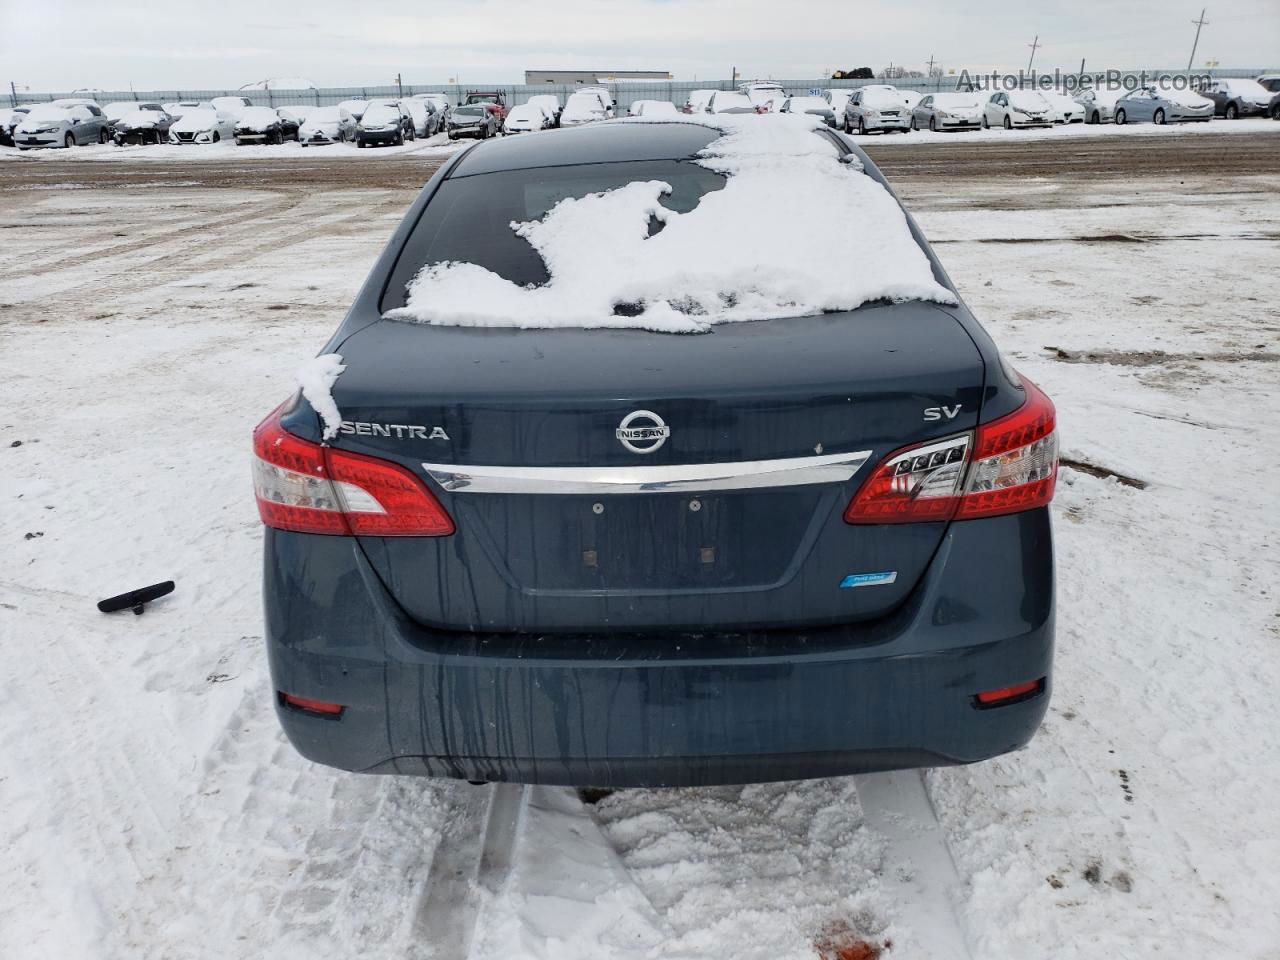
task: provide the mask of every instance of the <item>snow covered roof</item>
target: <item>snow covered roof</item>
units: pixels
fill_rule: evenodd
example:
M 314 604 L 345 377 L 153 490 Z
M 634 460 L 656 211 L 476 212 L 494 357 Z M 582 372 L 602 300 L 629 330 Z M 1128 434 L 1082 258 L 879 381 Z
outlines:
M 928 258 L 911 234 L 904 212 L 891 194 L 857 164 L 842 164 L 834 142 L 818 132 L 822 122 L 812 116 L 750 116 L 633 118 L 607 122 L 607 126 L 660 123 L 709 127 L 718 133 L 694 162 L 727 178 L 725 188 L 704 194 L 688 212 L 672 211 L 661 202 L 673 187 L 662 180 L 634 181 L 603 192 L 560 200 L 541 219 L 509 225 L 542 256 L 550 280 L 539 286 L 520 286 L 475 263 L 451 262 L 427 263 L 409 285 L 406 306 L 387 312 L 387 318 L 443 325 L 541 327 L 632 327 L 667 332 L 701 332 L 711 324 L 847 310 L 880 298 L 953 303 L 954 295 L 936 281 Z M 625 317 L 614 312 L 618 303 L 639 305 Z M 650 234 L 654 219 L 664 228 Z

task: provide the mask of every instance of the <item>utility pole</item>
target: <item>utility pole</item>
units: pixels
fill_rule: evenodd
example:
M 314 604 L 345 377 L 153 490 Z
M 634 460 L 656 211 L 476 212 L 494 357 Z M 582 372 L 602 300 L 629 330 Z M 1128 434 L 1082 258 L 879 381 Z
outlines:
M 398 71 L 395 81 L 397 86 L 398 92 L 398 97 L 403 99 L 403 89 L 402 84 L 401 75 Z
M 1198 20 L 1192 22 L 1197 28 L 1190 57 L 1188 63 L 1187 69 L 1189 72 L 1192 68 L 1202 26 L 1209 24 L 1204 18 L 1207 8 L 1202 8 L 1201 14 Z
M 933 74 L 933 68 L 935 61 L 934 55 L 933 57 L 932 53 L 928 61 L 928 71 L 927 75 L 931 77 Z
M 11 96 L 11 106 L 16 108 L 18 104 L 18 101 L 16 93 L 16 87 L 14 81 L 10 80 Z
M 1030 45 L 1031 49 L 1031 54 L 1027 70 L 1030 74 L 1036 51 L 1040 45 L 1038 42 L 1038 33 L 1034 39 L 1032 44 Z

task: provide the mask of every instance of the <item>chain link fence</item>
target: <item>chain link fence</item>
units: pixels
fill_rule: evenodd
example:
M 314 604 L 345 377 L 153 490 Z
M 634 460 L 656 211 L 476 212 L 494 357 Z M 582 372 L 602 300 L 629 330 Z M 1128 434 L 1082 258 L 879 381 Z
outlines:
M 75 97 L 91 97 L 101 104 L 117 101 L 179 102 L 184 101 L 207 101 L 220 96 L 247 96 L 256 105 L 279 106 L 302 105 L 333 105 L 349 99 L 370 99 L 408 97 L 421 93 L 443 93 L 455 104 L 463 102 L 468 91 L 501 91 L 508 106 L 523 103 L 534 94 L 555 94 L 562 102 L 579 87 L 572 84 L 529 84 L 474 83 L 470 84 L 416 84 L 288 90 L 227 90 L 193 89 L 11 93 L 12 106 Z M 885 83 L 923 93 L 956 90 L 968 75 L 975 84 L 992 75 L 975 73 L 937 76 L 838 80 L 826 78 L 778 81 L 788 93 L 799 94 Z M 622 81 L 602 84 L 610 89 L 621 114 L 635 99 L 666 100 L 683 107 L 693 90 L 729 90 L 736 86 L 730 79 L 695 81 Z M 1150 82 L 1208 76 L 1223 78 L 1251 78 L 1280 69 L 1207 69 L 1199 71 L 1173 70 L 1139 70 L 1115 72 L 1126 77 L 1144 76 Z M 1037 74 L 1071 82 L 1078 74 Z M 1084 76 L 1104 81 L 1110 74 L 1087 71 Z

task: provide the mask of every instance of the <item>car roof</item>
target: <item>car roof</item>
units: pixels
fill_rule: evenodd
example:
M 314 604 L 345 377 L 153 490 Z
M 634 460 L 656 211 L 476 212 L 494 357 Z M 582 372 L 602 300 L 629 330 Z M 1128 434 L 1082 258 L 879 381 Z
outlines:
M 691 158 L 722 134 L 709 126 L 682 122 L 660 123 L 616 122 L 605 121 L 580 127 L 560 130 L 552 137 L 522 137 L 485 141 L 465 153 L 449 173 L 450 178 L 541 167 L 602 163 Z

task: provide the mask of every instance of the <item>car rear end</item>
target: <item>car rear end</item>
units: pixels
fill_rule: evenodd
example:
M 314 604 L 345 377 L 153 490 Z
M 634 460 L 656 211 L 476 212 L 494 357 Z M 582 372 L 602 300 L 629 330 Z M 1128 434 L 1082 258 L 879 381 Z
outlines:
M 255 433 L 255 486 L 264 523 L 267 645 L 281 723 L 300 753 L 346 770 L 600 786 L 700 784 L 775 780 L 981 760 L 1029 741 L 1046 709 L 1051 677 L 1054 583 L 1048 504 L 1056 477 L 1055 414 L 1046 396 L 1008 370 L 965 308 L 922 303 L 872 304 L 848 313 L 728 324 L 693 338 L 635 330 L 537 330 L 436 327 L 378 319 L 404 299 L 399 282 L 422 231 L 438 230 L 422 206 L 453 168 L 445 168 L 394 238 L 335 343 L 348 367 L 332 389 L 343 423 L 327 444 L 312 405 L 295 398 L 268 417 Z M 471 177 L 477 198 L 495 195 L 483 177 Z

